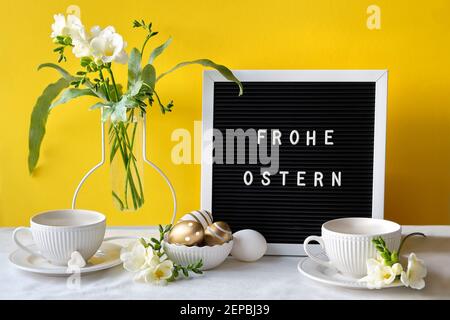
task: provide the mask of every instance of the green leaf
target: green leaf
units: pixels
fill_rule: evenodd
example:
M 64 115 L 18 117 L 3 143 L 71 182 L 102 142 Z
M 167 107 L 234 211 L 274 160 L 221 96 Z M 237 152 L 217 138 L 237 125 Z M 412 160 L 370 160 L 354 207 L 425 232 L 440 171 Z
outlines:
M 139 80 L 134 83 L 133 83 L 129 89 L 129 95 L 133 97 L 139 94 L 140 90 L 142 86 L 143 82 L 142 80 Z
M 117 91 L 119 92 L 119 96 L 122 96 L 123 94 L 123 88 L 121 84 L 116 84 Z M 115 90 L 113 85 L 110 85 L 110 92 L 113 92 Z
M 197 274 L 202 274 L 204 273 L 200 270 L 201 266 L 200 267 L 196 266 L 195 265 L 192 269 L 192 273 L 193 272 Z
M 145 85 L 151 88 L 152 92 L 154 90 L 156 81 L 156 71 L 152 64 L 148 64 L 143 68 L 142 73 L 142 80 Z
M 391 254 L 390 259 L 393 262 L 391 263 L 395 263 L 399 262 L 399 257 L 397 252 L 395 251 L 394 250 Z
M 109 100 L 106 98 L 107 96 L 105 88 L 106 87 L 105 85 L 101 85 L 96 93 L 100 98 L 106 101 Z M 119 93 L 119 97 L 123 96 L 122 95 L 122 87 L 120 84 L 116 84 Z M 108 85 L 109 89 L 109 92 L 114 92 L 115 90 L 113 85 L 111 84 Z M 86 87 L 87 85 L 92 91 L 94 87 L 92 84 L 92 88 L 90 83 L 86 83 Z
M 113 123 L 122 122 L 126 122 L 127 118 L 126 114 L 127 108 L 133 108 L 137 106 L 137 102 L 128 95 L 126 94 L 127 95 L 123 95 L 120 101 L 112 104 L 110 108 L 104 108 L 104 114 L 103 120 L 108 119 L 108 115 L 110 118 Z M 107 110 L 113 110 L 110 112 L 106 112 L 109 114 L 105 116 L 105 111 Z
M 140 78 L 141 74 L 141 54 L 138 49 L 134 48 L 133 48 L 130 54 L 128 65 L 128 89 L 129 91 L 133 84 L 137 82 Z
M 72 76 L 70 73 L 63 68 L 56 64 L 52 63 L 47 63 L 39 65 L 38 70 L 40 70 L 44 68 L 50 68 L 54 69 L 59 72 L 62 77 L 70 83 L 71 82 L 79 80 L 80 78 Z M 100 98 L 104 100 L 107 100 L 105 95 L 101 92 L 96 91 L 93 84 L 87 79 L 86 80 L 84 84 L 94 93 Z
M 159 75 L 156 81 L 160 80 L 162 78 L 168 74 L 182 67 L 194 64 L 198 64 L 203 66 L 212 68 L 216 70 L 224 77 L 228 80 L 235 82 L 239 87 L 239 95 L 240 97 L 243 93 L 243 88 L 242 84 L 234 75 L 228 68 L 222 65 L 219 65 L 208 59 L 198 59 L 200 60 L 189 61 L 180 63 L 168 71 Z
M 50 110 L 59 105 L 62 104 L 66 103 L 71 100 L 78 97 L 85 96 L 93 96 L 97 97 L 98 96 L 89 89 L 81 89 L 69 88 L 63 92 L 60 98 L 53 102 L 49 109 Z
M 52 102 L 60 93 L 63 90 L 70 85 L 70 81 L 62 78 L 46 87 L 42 94 L 38 99 L 32 111 L 29 132 L 29 145 L 28 166 L 30 174 L 32 173 L 36 166 L 40 155 L 40 149 L 45 132 L 45 128 L 49 113 L 49 109 Z
M 126 113 L 126 98 L 124 95 L 121 100 L 118 102 L 113 104 L 112 109 L 112 111 L 110 115 L 111 121 L 114 123 L 120 122 L 124 122 L 127 120 Z
M 144 238 L 140 238 L 139 240 L 142 245 L 146 248 L 150 246 L 149 245 L 145 240 Z
M 122 211 L 124 208 L 123 202 L 122 201 L 118 195 L 113 191 L 112 190 L 112 195 L 114 200 L 116 201 L 119 206 L 119 207 Z M 144 245 L 143 243 L 144 247 L 146 247 L 145 244 Z
M 166 48 L 171 44 L 172 40 L 171 36 L 165 43 L 160 46 L 159 46 L 153 50 L 149 58 L 148 64 L 152 64 L 155 59 L 160 55 L 161 55 Z
M 73 76 L 67 71 L 58 65 L 53 63 L 46 63 L 39 65 L 38 70 L 40 70 L 43 68 L 52 68 L 59 72 L 62 77 L 66 80 L 70 82 L 76 80 L 77 78 Z

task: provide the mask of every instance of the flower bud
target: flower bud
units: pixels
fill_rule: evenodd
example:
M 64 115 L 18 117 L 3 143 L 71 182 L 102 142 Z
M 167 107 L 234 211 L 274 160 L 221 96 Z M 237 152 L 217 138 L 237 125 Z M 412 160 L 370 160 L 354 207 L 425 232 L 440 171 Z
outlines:
M 81 66 L 84 67 L 88 66 L 92 61 L 93 60 L 89 57 L 82 57 L 81 60 Z
M 398 253 L 395 251 L 391 253 L 391 261 L 394 262 L 394 263 L 399 261 Z
M 65 37 L 63 41 L 64 44 L 67 45 L 71 45 L 72 43 L 72 39 L 69 37 Z
M 403 268 L 401 264 L 397 263 L 396 263 L 392 266 L 392 270 L 396 276 L 401 274 L 403 270 Z
M 95 58 L 95 60 L 94 61 L 97 66 L 102 66 L 103 64 L 103 62 L 101 58 Z

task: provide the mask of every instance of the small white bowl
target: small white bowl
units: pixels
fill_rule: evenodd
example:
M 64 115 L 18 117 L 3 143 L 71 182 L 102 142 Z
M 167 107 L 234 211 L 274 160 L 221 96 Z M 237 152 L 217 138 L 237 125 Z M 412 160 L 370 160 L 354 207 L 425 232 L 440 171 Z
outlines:
M 208 270 L 216 267 L 223 263 L 232 250 L 233 244 L 233 240 L 221 245 L 209 246 L 188 246 L 168 243 L 167 241 L 163 241 L 163 246 L 166 253 L 169 258 L 176 263 L 184 266 L 190 264 L 196 263 L 201 259 L 203 263 L 201 270 Z

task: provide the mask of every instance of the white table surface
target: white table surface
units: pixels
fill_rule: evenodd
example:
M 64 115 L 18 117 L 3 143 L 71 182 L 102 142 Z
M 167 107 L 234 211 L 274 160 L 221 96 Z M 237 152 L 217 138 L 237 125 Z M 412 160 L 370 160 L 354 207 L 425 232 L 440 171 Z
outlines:
M 235 300 L 258 299 L 450 299 L 450 226 L 404 226 L 404 234 L 418 231 L 426 233 L 428 238 L 412 238 L 404 245 L 404 254 L 413 251 L 427 263 L 428 275 L 426 279 L 426 288 L 420 291 L 404 288 L 393 288 L 381 290 L 359 290 L 334 287 L 315 282 L 301 275 L 297 270 L 297 264 L 302 257 L 289 257 L 267 256 L 254 263 L 239 262 L 230 257 L 218 268 L 208 271 L 202 276 L 186 280 L 181 280 L 165 286 L 158 286 L 133 282 L 132 275 L 119 266 L 108 270 L 82 276 L 80 289 L 68 289 L 65 277 L 52 277 L 28 273 L 17 269 L 8 261 L 8 255 L 16 248 L 11 239 L 12 228 L 0 228 L 0 299 L 231 299 Z M 140 228 L 110 228 L 107 232 L 107 236 L 124 235 L 135 235 L 148 237 L 156 229 L 139 227 Z

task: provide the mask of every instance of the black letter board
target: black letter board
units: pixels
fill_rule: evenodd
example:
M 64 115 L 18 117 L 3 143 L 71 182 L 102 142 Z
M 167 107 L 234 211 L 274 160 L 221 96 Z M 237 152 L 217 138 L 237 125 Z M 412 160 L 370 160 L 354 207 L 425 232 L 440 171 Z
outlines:
M 202 172 L 202 206 L 212 211 L 215 221 L 227 221 L 234 232 L 243 229 L 253 229 L 262 233 L 270 244 L 268 254 L 303 254 L 301 244 L 308 235 L 320 235 L 321 225 L 328 220 L 345 217 L 366 217 L 383 218 L 383 213 L 386 95 L 386 71 L 236 71 L 236 76 L 243 82 L 244 94 L 239 97 L 237 86 L 211 71 L 205 72 L 203 104 L 204 140 Z M 226 146 L 227 139 L 233 140 L 232 132 L 246 133 L 243 146 L 236 138 L 232 147 Z M 215 139 L 214 152 L 211 147 L 212 128 L 221 133 L 222 139 Z M 218 148 L 224 157 L 211 165 L 212 156 L 216 154 Z M 256 149 L 250 147 L 251 138 L 255 142 L 255 135 L 258 143 Z M 268 148 L 265 153 L 260 150 L 261 146 Z M 278 150 L 271 150 L 271 146 L 278 146 Z M 222 148 L 218 147 L 217 142 L 223 142 Z M 227 151 L 232 158 L 226 159 Z M 237 159 L 240 153 L 241 161 Z

